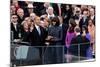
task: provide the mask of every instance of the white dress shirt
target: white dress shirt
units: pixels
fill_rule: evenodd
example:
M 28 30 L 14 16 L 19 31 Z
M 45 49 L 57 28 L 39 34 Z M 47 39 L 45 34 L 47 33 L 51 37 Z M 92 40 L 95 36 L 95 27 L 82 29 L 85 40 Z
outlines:
M 35 24 L 35 26 L 39 34 L 40 35 L 41 35 L 41 31 L 39 26 Z
M 13 23 L 15 29 L 17 32 L 17 22 L 15 23 Z

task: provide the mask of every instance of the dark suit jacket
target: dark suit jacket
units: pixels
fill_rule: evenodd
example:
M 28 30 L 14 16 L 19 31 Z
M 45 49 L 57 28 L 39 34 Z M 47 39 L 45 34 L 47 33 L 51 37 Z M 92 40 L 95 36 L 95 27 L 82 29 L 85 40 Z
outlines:
M 82 57 L 86 57 L 86 52 L 90 45 L 90 43 L 89 43 L 90 41 L 85 36 L 84 37 L 80 35 L 76 36 L 75 38 L 72 39 L 72 41 L 71 41 L 71 47 L 69 48 L 69 50 L 74 55 L 78 56 L 79 54 L 78 52 L 80 51 L 80 56 L 82 56 Z M 83 45 L 82 43 L 84 43 Z M 78 46 L 78 45 L 80 45 Z M 79 47 L 80 46 L 80 47 Z
M 62 13 L 63 18 L 63 22 L 66 24 L 69 24 L 69 20 L 73 14 L 71 9 L 67 10 L 66 11 Z
M 82 28 L 83 25 L 86 25 L 87 27 L 89 18 L 88 16 L 85 21 L 84 23 L 84 18 L 81 19 L 79 23 L 80 28 Z
M 22 33 L 22 40 L 25 42 L 30 42 L 30 36 L 29 38 L 30 34 L 30 31 L 27 31 L 27 32 L 23 30 Z
M 95 15 L 93 19 L 93 23 L 95 26 Z
M 13 31 L 13 37 L 14 39 L 18 39 L 20 37 L 18 35 L 20 31 L 20 26 L 21 25 L 17 24 L 17 30 L 15 30 L 15 28 L 12 22 L 11 25 L 11 31 Z
M 83 18 L 82 18 L 79 23 L 79 27 L 80 27 L 82 33 L 82 26 L 85 26 L 83 25 L 88 26 L 88 22 L 89 18 L 88 16 L 85 20 L 85 23 Z
M 30 34 L 31 46 L 44 46 L 45 40 L 45 39 L 47 36 L 47 31 L 42 27 L 40 27 L 41 33 L 41 34 L 40 36 L 35 26 L 33 30 Z
M 66 45 L 65 44 L 66 33 L 68 29 L 69 26 L 68 25 L 63 23 L 62 26 L 62 45 Z

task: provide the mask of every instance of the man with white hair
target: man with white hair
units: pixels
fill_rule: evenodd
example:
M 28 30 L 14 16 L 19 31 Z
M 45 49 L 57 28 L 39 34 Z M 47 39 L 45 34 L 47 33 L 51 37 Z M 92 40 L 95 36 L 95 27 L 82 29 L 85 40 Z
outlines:
M 50 19 L 54 17 L 55 17 L 54 12 L 54 11 L 53 7 L 49 6 L 51 7 L 48 7 L 47 12 L 48 18 Z

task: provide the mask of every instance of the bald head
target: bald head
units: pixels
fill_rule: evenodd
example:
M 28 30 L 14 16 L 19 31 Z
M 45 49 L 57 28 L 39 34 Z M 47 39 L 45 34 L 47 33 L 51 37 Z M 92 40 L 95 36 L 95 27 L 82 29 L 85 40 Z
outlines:
M 24 15 L 24 10 L 21 8 L 20 7 L 17 11 L 17 15 L 23 17 Z

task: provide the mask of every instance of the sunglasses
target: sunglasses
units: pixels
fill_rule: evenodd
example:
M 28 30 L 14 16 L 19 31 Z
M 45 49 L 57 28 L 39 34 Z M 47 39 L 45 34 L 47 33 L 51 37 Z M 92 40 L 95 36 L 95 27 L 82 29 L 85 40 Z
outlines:
M 16 19 L 18 17 L 13 17 L 11 18 Z

